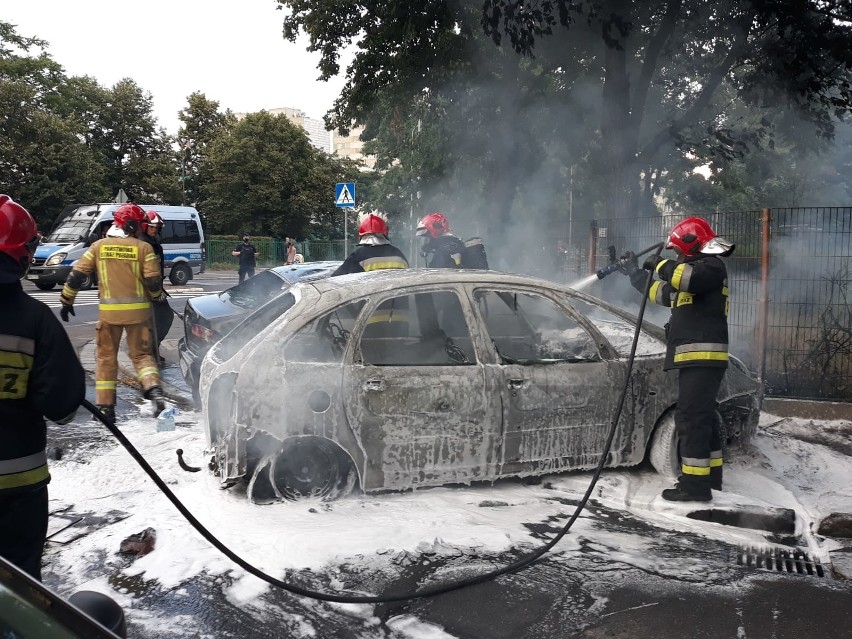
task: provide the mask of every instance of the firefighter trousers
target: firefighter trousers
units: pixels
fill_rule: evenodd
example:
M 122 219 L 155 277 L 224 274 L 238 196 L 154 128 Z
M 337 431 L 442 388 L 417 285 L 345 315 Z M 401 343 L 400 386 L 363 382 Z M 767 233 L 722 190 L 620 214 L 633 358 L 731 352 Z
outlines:
M 20 491 L 7 495 L 0 491 L 0 556 L 30 575 L 37 580 L 41 580 L 41 566 L 43 549 L 45 544 L 48 524 L 48 490 L 46 485 L 32 489 Z
M 689 367 L 679 369 L 678 380 L 678 396 L 675 419 L 679 441 L 679 450 L 681 458 L 681 475 L 679 482 L 683 491 L 708 496 L 711 487 L 721 489 L 723 456 L 722 448 L 721 424 L 718 418 L 716 397 L 725 373 L 725 368 L 709 367 Z
M 95 383 L 96 389 L 96 404 L 101 405 L 114 405 L 118 371 L 118 363 L 117 359 L 122 333 L 126 331 L 126 338 L 129 356 L 133 364 L 139 381 L 144 391 L 156 386 L 160 386 L 160 375 L 158 365 L 153 356 L 152 330 L 148 322 L 123 325 L 108 323 L 99 319 L 96 329 L 96 342 L 97 350 Z
M 156 333 L 157 346 L 159 347 L 165 337 L 168 333 L 173 323 L 174 317 L 174 312 L 168 302 L 168 301 L 158 302 L 152 304 L 153 308 Z

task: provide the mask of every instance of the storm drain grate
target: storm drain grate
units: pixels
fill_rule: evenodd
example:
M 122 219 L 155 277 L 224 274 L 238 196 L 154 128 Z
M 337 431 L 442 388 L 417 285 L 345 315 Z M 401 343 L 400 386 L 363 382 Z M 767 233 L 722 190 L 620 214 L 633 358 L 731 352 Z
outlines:
M 819 559 L 810 557 L 807 553 L 798 548 L 758 547 L 746 547 L 740 546 L 738 550 L 736 562 L 738 565 L 783 573 L 806 576 L 825 577 L 825 571 Z

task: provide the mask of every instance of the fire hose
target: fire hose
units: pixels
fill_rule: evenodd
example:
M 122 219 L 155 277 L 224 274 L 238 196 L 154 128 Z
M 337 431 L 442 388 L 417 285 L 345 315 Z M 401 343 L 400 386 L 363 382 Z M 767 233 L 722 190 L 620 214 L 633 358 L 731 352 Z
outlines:
M 609 453 L 625 400 L 630 381 L 639 336 L 653 274 L 649 271 L 647 276 L 627 364 L 625 380 L 611 423 L 603 451 L 588 487 L 569 519 L 553 539 L 537 550 L 503 567 L 473 577 L 428 587 L 413 592 L 382 595 L 351 595 L 316 591 L 287 582 L 267 574 L 238 555 L 209 531 L 184 505 L 113 422 L 99 411 L 89 400 L 83 400 L 83 406 L 110 431 L 186 520 L 212 545 L 248 573 L 271 585 L 293 594 L 317 600 L 336 603 L 363 604 L 391 603 L 435 596 L 488 581 L 504 575 L 516 572 L 530 565 L 548 552 L 566 535 L 585 507 L 598 481 Z M 655 249 L 660 254 L 664 244 L 660 243 L 636 255 L 641 255 Z

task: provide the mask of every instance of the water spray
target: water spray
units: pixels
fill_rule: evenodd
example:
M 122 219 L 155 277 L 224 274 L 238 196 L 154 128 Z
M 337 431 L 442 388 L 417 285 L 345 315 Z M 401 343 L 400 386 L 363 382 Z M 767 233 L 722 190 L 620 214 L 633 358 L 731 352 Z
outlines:
M 600 281 L 610 274 L 619 271 L 624 273 L 631 259 L 626 255 L 619 258 L 615 258 L 616 252 L 615 246 L 611 245 L 607 249 L 609 257 L 609 265 L 596 271 L 596 276 Z M 661 249 L 663 244 L 661 241 L 639 252 L 635 253 L 633 257 L 637 258 L 652 251 Z

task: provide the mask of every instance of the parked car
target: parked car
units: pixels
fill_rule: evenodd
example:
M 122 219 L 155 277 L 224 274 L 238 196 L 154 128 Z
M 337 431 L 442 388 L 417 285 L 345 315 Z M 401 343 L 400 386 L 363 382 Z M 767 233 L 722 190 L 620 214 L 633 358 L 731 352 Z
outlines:
M 47 637 L 69 639 L 118 639 L 126 637 L 126 623 L 123 611 L 114 600 L 98 592 L 88 591 L 75 592 L 69 599 L 63 598 L 0 556 L 0 637 L 14 639 L 42 639 Z
M 198 374 L 201 361 L 211 346 L 232 329 L 254 310 L 289 288 L 292 284 L 306 278 L 327 277 L 343 262 L 337 261 L 321 261 L 275 267 L 261 272 L 239 284 L 222 292 L 188 299 L 184 313 L 184 337 L 179 340 L 179 363 L 183 375 L 193 391 L 197 391 Z
M 489 271 L 412 269 L 350 275 L 299 284 L 252 315 L 212 349 L 201 366 L 201 393 L 208 443 L 213 451 L 211 466 L 225 485 L 245 483 L 249 497 L 258 502 L 309 495 L 334 498 L 358 486 L 365 492 L 407 489 L 594 468 L 600 459 L 625 374 L 636 318 L 598 299 L 550 281 Z M 675 374 L 663 371 L 664 331 L 644 322 L 625 403 L 606 467 L 636 466 L 648 458 L 663 475 L 676 476 L 680 468 L 673 414 L 677 388 Z M 728 444 L 755 428 L 759 412 L 758 385 L 740 361 L 733 357 L 718 396 Z

